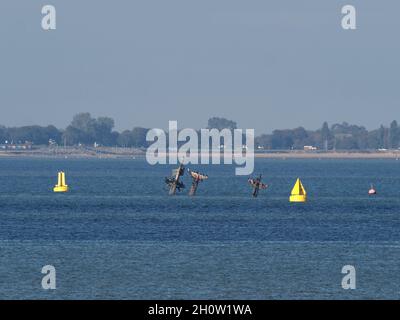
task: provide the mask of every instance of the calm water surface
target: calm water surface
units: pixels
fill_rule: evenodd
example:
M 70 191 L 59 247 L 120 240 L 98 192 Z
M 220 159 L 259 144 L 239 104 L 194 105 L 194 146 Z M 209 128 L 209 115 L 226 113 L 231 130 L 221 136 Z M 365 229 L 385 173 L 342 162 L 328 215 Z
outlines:
M 210 175 L 210 179 L 201 184 L 195 198 L 187 198 L 187 190 L 175 197 L 168 197 L 163 180 L 171 171 L 171 166 L 150 166 L 143 160 L 76 160 L 0 158 L 0 299 L 39 298 L 44 299 L 297 299 L 400 298 L 400 160 L 279 160 L 257 159 L 255 173 L 262 173 L 270 188 L 261 192 L 259 198 L 252 199 L 247 177 L 234 176 L 234 166 L 192 166 Z M 44 291 L 41 287 L 41 268 L 49 263 L 57 268 L 57 291 Z M 289 204 L 288 199 L 291 188 L 299 175 L 309 194 L 309 202 L 305 204 Z M 355 265 L 357 272 L 357 290 L 346 291 L 341 288 L 342 266 Z M 71 190 L 68 194 L 54 194 L 52 190 L 58 170 L 65 170 Z M 377 197 L 368 197 L 369 183 L 375 183 L 379 193 Z M 190 187 L 190 179 L 185 175 L 184 182 Z

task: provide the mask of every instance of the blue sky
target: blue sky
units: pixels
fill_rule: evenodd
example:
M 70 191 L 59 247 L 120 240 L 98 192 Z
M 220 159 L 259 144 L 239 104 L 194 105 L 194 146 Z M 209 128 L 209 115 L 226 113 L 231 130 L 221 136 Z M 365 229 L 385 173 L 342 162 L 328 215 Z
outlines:
M 129 129 L 134 126 L 167 127 L 169 120 L 177 120 L 180 127 L 204 128 L 210 116 L 222 116 L 235 120 L 243 128 L 255 128 L 257 133 L 269 132 L 274 129 L 301 126 L 312 129 L 319 128 L 325 119 L 331 123 L 346 121 L 374 128 L 398 118 L 400 102 L 399 80 L 400 74 L 399 1 L 331 1 L 309 0 L 300 1 L 234 0 L 154 0 L 76 1 L 1 0 L 0 6 L 0 125 L 54 124 L 64 128 L 76 112 L 89 111 L 95 116 L 109 115 L 115 119 L 117 129 Z M 57 11 L 57 30 L 46 32 L 41 29 L 41 7 L 46 4 L 53 4 Z M 357 30 L 347 32 L 341 28 L 341 7 L 346 4 L 355 5 L 357 12 Z

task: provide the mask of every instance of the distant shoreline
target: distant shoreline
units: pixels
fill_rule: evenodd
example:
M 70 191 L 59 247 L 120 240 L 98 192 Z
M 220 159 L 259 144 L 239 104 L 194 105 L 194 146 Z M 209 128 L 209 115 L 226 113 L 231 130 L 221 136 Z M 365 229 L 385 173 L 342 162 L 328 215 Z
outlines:
M 263 153 L 258 154 L 254 154 L 256 158 L 272 158 L 270 159 L 279 158 L 288 158 L 311 159 L 400 159 L 400 152 L 393 151 L 383 152 L 348 152 L 344 151 L 330 152 L 310 152 L 294 151 L 292 152 Z
M 126 148 L 113 148 L 109 147 L 93 148 L 76 148 L 72 147 L 64 148 L 45 148 L 47 147 L 29 150 L 0 150 L 0 158 L 11 157 L 24 157 L 47 158 L 101 158 L 105 159 L 122 158 L 140 158 L 145 157 L 146 153 L 144 149 Z M 400 151 L 393 150 L 381 151 L 329 151 L 325 152 L 317 151 L 307 151 L 298 150 L 294 151 L 275 151 L 255 152 L 255 158 L 278 159 L 365 159 L 400 159 Z M 173 157 L 177 153 L 171 153 Z

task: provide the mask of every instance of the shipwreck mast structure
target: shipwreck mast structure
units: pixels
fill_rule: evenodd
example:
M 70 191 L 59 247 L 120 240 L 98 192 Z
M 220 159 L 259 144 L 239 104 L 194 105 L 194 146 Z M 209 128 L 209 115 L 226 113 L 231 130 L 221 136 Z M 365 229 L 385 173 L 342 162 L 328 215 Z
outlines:
M 248 180 L 253 189 L 252 195 L 253 197 L 257 197 L 260 189 L 267 189 L 268 185 L 262 183 L 262 175 L 260 174 L 258 178 L 252 179 L 252 178 Z
M 194 196 L 196 193 L 199 183 L 209 178 L 208 177 L 208 176 L 195 171 L 191 171 L 189 168 L 188 171 L 192 178 L 192 185 L 190 189 L 189 194 L 190 196 Z
M 185 175 L 184 174 L 184 165 L 180 163 L 180 166 L 176 169 L 172 171 L 172 177 L 168 178 L 169 177 L 165 178 L 165 182 L 169 188 L 169 195 L 174 195 L 176 194 L 176 190 L 181 191 L 181 189 L 185 188 L 185 185 L 180 180 L 181 176 Z

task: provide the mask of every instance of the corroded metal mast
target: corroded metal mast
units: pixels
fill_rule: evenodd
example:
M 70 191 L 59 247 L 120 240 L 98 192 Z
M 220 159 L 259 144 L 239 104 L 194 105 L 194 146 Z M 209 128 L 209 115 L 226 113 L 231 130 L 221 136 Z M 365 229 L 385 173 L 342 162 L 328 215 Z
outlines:
M 209 178 L 208 177 L 208 176 L 195 171 L 191 171 L 189 168 L 188 171 L 190 174 L 192 178 L 192 185 L 190 190 L 189 193 L 190 196 L 194 196 L 196 193 L 198 186 L 199 182 L 203 181 Z
M 248 181 L 253 188 L 253 194 L 252 192 L 253 197 L 257 197 L 260 189 L 265 189 L 269 186 L 263 183 L 262 182 L 262 176 L 260 173 L 259 177 L 258 177 L 254 179 L 249 179 Z
M 169 195 L 174 195 L 176 194 L 176 190 L 181 191 L 181 189 L 185 188 L 185 185 L 180 181 L 180 177 L 184 175 L 184 165 L 180 163 L 180 166 L 176 169 L 172 171 L 172 177 L 168 178 L 169 177 L 165 178 L 165 183 L 168 185 L 169 189 Z

